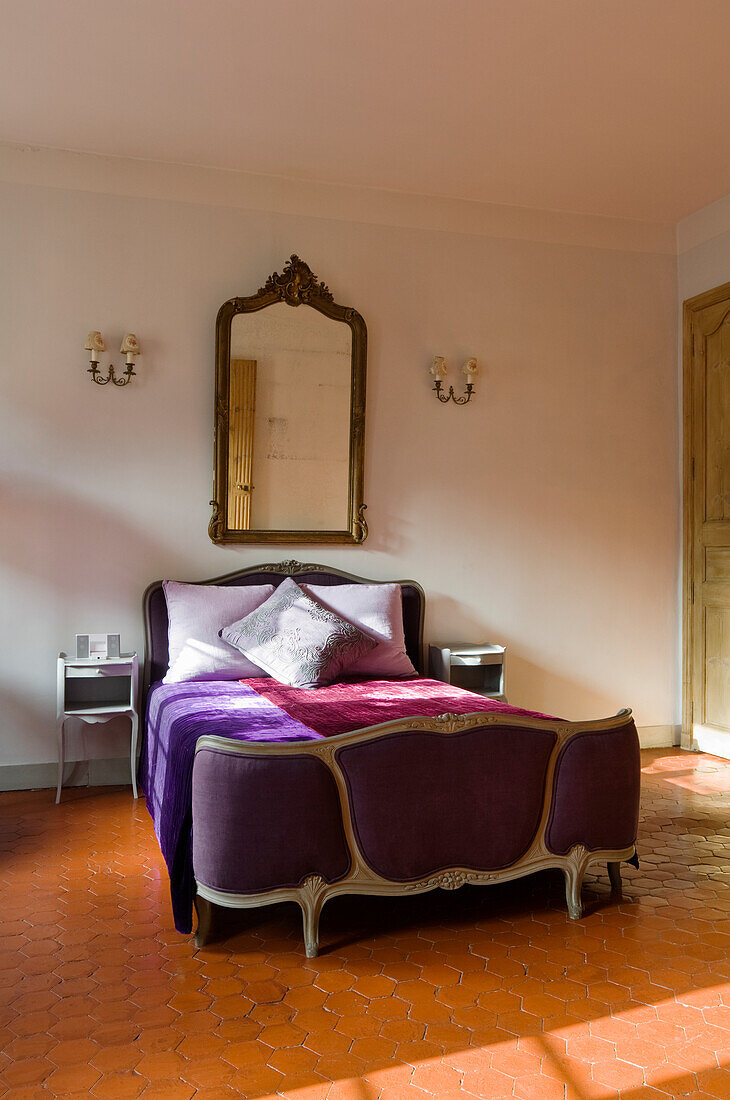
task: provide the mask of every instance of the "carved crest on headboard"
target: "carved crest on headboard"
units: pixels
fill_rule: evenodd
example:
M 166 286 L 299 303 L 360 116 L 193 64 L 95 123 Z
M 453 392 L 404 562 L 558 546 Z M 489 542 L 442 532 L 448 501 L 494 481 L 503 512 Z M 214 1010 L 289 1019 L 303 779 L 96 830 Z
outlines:
M 274 292 L 278 298 L 294 306 L 308 302 L 313 296 L 333 301 L 333 296 L 328 287 L 316 277 L 308 265 L 295 254 L 292 254 L 281 273 L 275 272 L 269 276 L 264 286 L 258 291 L 259 295 Z
M 259 572 L 268 572 L 281 573 L 291 575 L 304 572 L 327 572 L 329 567 L 315 564 L 302 563 L 293 559 L 289 559 L 278 563 L 272 563 L 263 565 L 259 567 Z

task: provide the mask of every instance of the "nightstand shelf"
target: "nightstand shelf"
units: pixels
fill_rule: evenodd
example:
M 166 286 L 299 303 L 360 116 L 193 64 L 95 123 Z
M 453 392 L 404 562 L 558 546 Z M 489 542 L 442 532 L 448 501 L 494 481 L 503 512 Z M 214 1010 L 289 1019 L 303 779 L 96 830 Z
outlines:
M 504 671 L 505 655 L 505 647 L 490 643 L 475 644 L 469 643 L 450 642 L 437 645 L 429 645 L 429 672 L 431 677 L 474 692 L 485 697 L 506 702 Z
M 108 715 L 112 717 L 121 713 L 125 714 L 129 713 L 129 706 L 123 701 L 104 706 L 100 706 L 96 704 L 92 703 L 74 706 L 73 708 L 67 707 L 64 712 L 66 717 L 76 717 L 84 715 Z
M 65 762 L 65 725 L 70 717 L 88 724 L 105 723 L 118 716 L 129 717 L 131 725 L 130 764 L 133 795 L 137 799 L 136 764 L 139 718 L 137 708 L 138 684 L 138 660 L 136 654 L 127 654 L 112 658 L 72 658 L 60 652 L 57 664 L 58 779 L 56 803 L 60 802 Z

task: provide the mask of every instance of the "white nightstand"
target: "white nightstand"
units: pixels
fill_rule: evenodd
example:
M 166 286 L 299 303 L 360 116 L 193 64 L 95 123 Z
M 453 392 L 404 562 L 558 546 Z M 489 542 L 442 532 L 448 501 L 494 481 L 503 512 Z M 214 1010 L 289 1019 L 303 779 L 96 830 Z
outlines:
M 65 758 L 65 723 L 68 718 L 75 718 L 90 724 L 104 723 L 118 716 L 127 716 L 131 722 L 131 742 L 130 761 L 133 796 L 137 799 L 136 764 L 139 718 L 137 708 L 138 678 L 138 654 L 125 654 L 115 658 L 72 658 L 60 652 L 57 667 L 58 779 L 56 803 L 60 802 Z
M 429 669 L 431 677 L 472 691 L 483 696 L 506 702 L 504 670 L 505 647 L 491 643 L 477 644 L 450 642 L 439 645 L 429 645 Z

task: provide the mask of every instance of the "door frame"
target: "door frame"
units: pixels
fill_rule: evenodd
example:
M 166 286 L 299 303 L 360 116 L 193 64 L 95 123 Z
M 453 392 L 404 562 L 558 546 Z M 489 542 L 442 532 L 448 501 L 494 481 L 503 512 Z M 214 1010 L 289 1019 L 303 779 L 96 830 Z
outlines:
M 692 662 L 694 619 L 693 613 L 694 597 L 694 458 L 695 452 L 693 402 L 695 371 L 695 349 L 693 325 L 695 314 L 708 307 L 720 304 L 726 300 L 730 303 L 730 281 L 683 301 L 683 389 L 682 393 L 683 459 L 683 611 L 682 723 L 681 746 L 685 749 L 692 749 L 694 687 Z

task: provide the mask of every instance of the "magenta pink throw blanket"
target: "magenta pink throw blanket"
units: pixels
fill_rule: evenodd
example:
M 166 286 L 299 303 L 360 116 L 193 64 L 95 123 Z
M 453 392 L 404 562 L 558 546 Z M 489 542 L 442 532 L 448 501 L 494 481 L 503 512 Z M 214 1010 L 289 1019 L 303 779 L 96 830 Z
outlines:
M 246 679 L 242 682 L 268 701 L 321 736 L 328 737 L 403 718 L 414 717 L 436 717 L 445 713 L 466 714 L 476 712 L 484 712 L 543 719 L 550 716 L 514 707 L 435 680 L 420 678 L 402 681 L 385 680 L 351 681 L 308 689 L 290 687 L 268 677 Z

